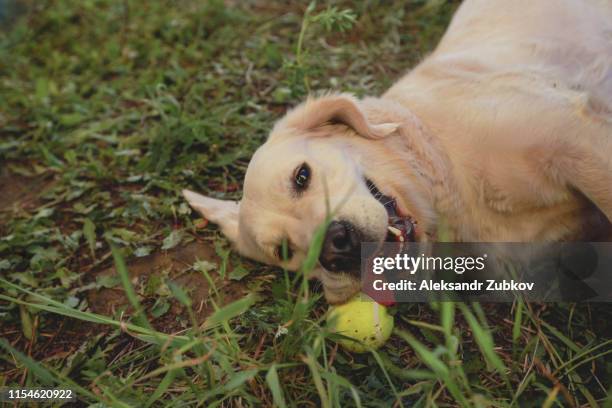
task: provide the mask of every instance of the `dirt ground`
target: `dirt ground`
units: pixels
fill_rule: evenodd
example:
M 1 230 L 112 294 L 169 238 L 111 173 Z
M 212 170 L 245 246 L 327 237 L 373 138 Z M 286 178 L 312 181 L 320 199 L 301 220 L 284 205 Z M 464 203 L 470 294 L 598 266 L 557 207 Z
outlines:
M 141 302 L 149 311 L 160 297 L 153 294 L 142 293 L 142 289 L 165 280 L 170 280 L 186 290 L 190 296 L 197 321 L 203 322 L 215 309 L 243 297 L 248 289 L 243 283 L 227 278 L 222 280 L 215 267 L 223 262 L 209 242 L 195 240 L 169 250 L 161 250 L 144 257 L 127 259 L 127 265 L 132 284 L 141 295 Z M 102 341 L 112 328 L 106 326 L 66 319 L 58 315 L 47 315 L 43 328 L 38 316 L 33 317 L 38 334 L 25 351 L 32 357 L 38 359 L 69 359 L 90 341 Z M 9 217 L 15 212 L 36 208 L 39 204 L 41 193 L 51 188 L 54 182 L 52 177 L 28 177 L 11 174 L 4 168 L 0 174 L 0 218 Z M 105 266 L 89 270 L 84 278 L 85 282 L 114 281 L 113 287 L 94 287 L 79 294 L 79 298 L 84 299 L 92 312 L 125 320 L 123 311 L 130 313 L 129 303 L 114 266 Z M 166 311 L 151 322 L 157 330 L 167 333 L 175 333 L 181 331 L 188 316 L 184 306 L 170 298 Z M 24 339 L 18 320 L 15 325 L 2 327 L 0 337 L 19 342 Z M 212 266 L 207 277 L 200 271 L 195 271 L 191 266 L 197 261 Z M 2 362 L 0 368 L 9 378 L 19 370 Z M 137 347 L 129 335 L 123 334 L 125 341 L 118 342 L 128 348 Z M 228 263 L 225 271 L 227 277 L 233 271 L 232 265 Z
M 221 261 L 211 246 L 203 242 L 194 241 L 183 246 L 167 251 L 162 251 L 142 258 L 138 258 L 127 264 L 132 282 L 135 287 L 146 287 L 151 280 L 159 277 L 166 276 L 183 288 L 189 291 L 197 318 L 203 320 L 214 311 L 212 292 L 213 288 L 211 284 L 201 272 L 189 270 L 197 260 L 219 265 Z M 106 315 L 116 315 L 118 309 L 127 305 L 128 302 L 122 287 L 92 289 L 86 294 L 89 304 L 93 312 Z M 213 273 L 211 277 L 216 290 L 222 293 L 223 305 L 243 297 L 246 293 L 246 288 L 239 282 L 221 279 L 218 274 Z M 173 302 L 170 312 L 160 320 L 155 322 L 160 330 L 167 331 L 172 325 L 173 317 L 183 312 L 182 307 L 177 302 Z M 92 272 L 92 279 L 104 276 L 111 276 L 116 275 L 115 266 Z M 231 265 L 226 272 L 231 272 Z
M 153 281 L 171 280 L 189 293 L 196 316 L 201 321 L 205 320 L 215 309 L 242 297 L 246 294 L 247 288 L 241 282 L 229 279 L 222 279 L 216 267 L 212 267 L 208 276 L 191 268 L 195 261 L 199 261 L 210 266 L 219 266 L 222 261 L 211 244 L 205 241 L 196 240 L 169 250 L 162 250 L 144 257 L 128 259 L 127 264 L 134 288 L 148 288 Z M 11 213 L 36 207 L 42 193 L 52 187 L 54 182 L 52 177 L 28 177 L 10 173 L 5 167 L 0 172 L 0 217 L 10 217 Z M 92 312 L 109 316 L 119 316 L 121 310 L 127 308 L 129 303 L 123 288 L 119 283 L 111 287 L 100 287 L 87 290 L 84 297 L 87 301 Z M 177 324 L 177 315 L 185 316 L 185 310 L 178 302 L 172 301 L 169 310 L 152 323 L 163 332 L 171 332 L 180 328 Z M 84 281 L 112 280 L 118 276 L 114 265 L 90 269 Z M 142 303 L 149 307 L 155 300 L 155 296 L 145 296 Z M 232 267 L 228 262 L 226 266 L 226 277 L 232 273 Z M 73 341 L 78 341 L 74 336 L 78 331 L 69 333 Z M 86 337 L 87 332 L 81 332 Z
M 39 195 L 46 190 L 51 187 L 53 183 L 49 177 L 28 177 L 15 174 L 9 172 L 8 168 L 2 167 L 0 170 L 0 213 L 11 209 L 26 208 L 35 204 Z

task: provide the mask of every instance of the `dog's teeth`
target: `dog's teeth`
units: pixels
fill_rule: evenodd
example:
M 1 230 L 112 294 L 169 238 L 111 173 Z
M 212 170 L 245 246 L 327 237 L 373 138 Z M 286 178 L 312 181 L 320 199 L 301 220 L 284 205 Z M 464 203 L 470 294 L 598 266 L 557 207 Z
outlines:
M 392 226 L 388 226 L 388 231 L 397 236 L 400 237 L 402 236 L 401 230 Z

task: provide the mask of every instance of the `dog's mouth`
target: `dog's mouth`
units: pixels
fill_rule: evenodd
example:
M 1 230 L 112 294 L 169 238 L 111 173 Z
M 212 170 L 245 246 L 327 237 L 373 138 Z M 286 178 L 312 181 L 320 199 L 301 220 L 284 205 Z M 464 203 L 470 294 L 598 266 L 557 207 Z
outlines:
M 387 234 L 384 242 L 415 242 L 416 238 L 415 227 L 417 223 L 411 216 L 401 214 L 395 198 L 387 195 L 384 195 L 370 179 L 366 179 L 366 184 L 371 193 L 385 208 L 387 212 L 388 218 Z

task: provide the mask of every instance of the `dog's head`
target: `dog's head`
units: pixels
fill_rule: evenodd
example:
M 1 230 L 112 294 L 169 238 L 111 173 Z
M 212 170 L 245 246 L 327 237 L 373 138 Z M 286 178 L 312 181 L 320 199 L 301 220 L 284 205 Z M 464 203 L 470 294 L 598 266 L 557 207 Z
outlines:
M 329 95 L 309 100 L 292 111 L 276 124 L 267 142 L 256 151 L 248 167 L 245 177 L 242 200 L 237 202 L 214 199 L 188 191 L 183 192 L 191 206 L 212 222 L 217 223 L 242 255 L 269 264 L 279 265 L 290 270 L 298 270 L 305 258 L 315 231 L 330 216 L 332 221 L 326 232 L 318 266 L 313 275 L 322 281 L 326 298 L 331 303 L 343 302 L 359 290 L 359 273 L 362 242 L 382 242 L 386 240 L 415 240 L 414 221 L 421 214 L 426 214 L 423 198 L 413 188 L 411 200 L 395 200 L 406 193 L 401 186 L 410 188 L 409 177 L 402 178 L 386 156 L 393 147 L 386 146 L 380 141 L 398 130 L 398 123 L 372 123 L 361 108 L 359 101 L 348 95 Z

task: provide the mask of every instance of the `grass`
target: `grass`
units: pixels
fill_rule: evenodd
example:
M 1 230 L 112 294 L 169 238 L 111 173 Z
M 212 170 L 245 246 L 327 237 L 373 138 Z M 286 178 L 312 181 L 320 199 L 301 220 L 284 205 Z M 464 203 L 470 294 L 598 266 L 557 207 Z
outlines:
M 317 257 L 315 244 L 303 274 L 292 275 L 235 257 L 219 233 L 192 214 L 178 192 L 186 187 L 218 197 L 238 198 L 241 179 L 252 152 L 265 138 L 274 121 L 311 90 L 336 89 L 363 95 L 380 93 L 435 45 L 458 3 L 441 1 L 339 2 L 320 4 L 248 1 L 230 7 L 219 1 L 32 1 L 22 16 L 0 32 L 0 321 L 0 386 L 61 386 L 76 389 L 81 405 L 112 406 L 401 406 L 611 406 L 612 362 L 612 309 L 606 304 L 406 304 L 393 307 L 397 327 L 389 343 L 379 351 L 357 356 L 338 348 L 324 324 L 326 306 L 318 289 L 302 278 Z M 134 263 L 193 244 L 208 245 L 216 255 L 134 277 Z M 96 309 L 89 294 L 102 291 L 121 294 L 122 300 L 107 314 Z M 180 283 L 185 275 L 197 275 L 207 290 L 199 299 L 194 287 Z

